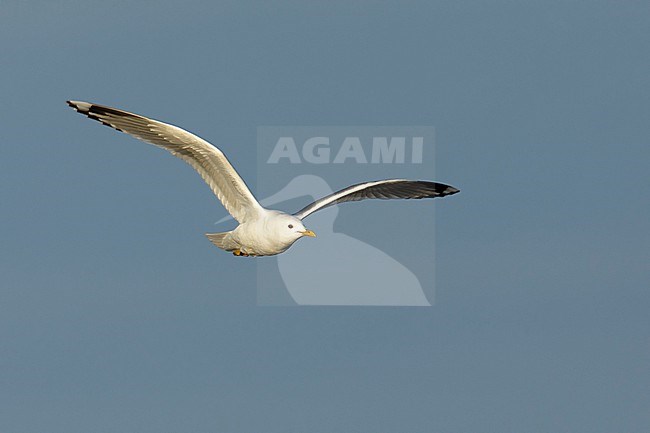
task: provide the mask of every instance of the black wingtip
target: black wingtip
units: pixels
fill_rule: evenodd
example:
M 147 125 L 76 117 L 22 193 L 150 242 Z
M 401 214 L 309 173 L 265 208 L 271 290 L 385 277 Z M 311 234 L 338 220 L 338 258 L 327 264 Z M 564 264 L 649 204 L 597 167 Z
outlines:
M 461 192 L 459 191 L 461 190 L 451 186 L 448 186 L 442 193 L 443 196 L 446 196 L 455 194 Z
M 79 113 L 85 114 L 87 115 L 89 111 L 92 106 L 92 104 L 79 101 L 67 100 L 66 102 L 68 106 L 69 106 Z
M 428 181 L 416 181 L 415 183 L 419 184 L 425 187 L 427 191 L 433 194 L 424 196 L 425 197 L 443 197 L 453 195 L 459 193 L 460 191 L 459 189 L 449 185 L 443 183 Z

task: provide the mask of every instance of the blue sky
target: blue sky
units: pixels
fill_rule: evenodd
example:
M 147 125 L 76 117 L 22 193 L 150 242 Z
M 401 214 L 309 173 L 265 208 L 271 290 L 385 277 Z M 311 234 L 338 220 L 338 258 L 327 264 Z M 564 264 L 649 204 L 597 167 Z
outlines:
M 0 430 L 8 432 L 380 432 L 645 432 L 650 424 L 649 237 L 649 141 L 650 7 L 644 2 L 337 2 L 317 4 L 305 2 L 160 2 L 3 2 L 0 11 L 1 94 L 0 119 Z M 256 179 L 256 133 L 259 125 L 433 125 L 436 129 L 436 178 L 460 187 L 463 193 L 436 204 L 436 302 L 433 308 L 304 308 L 256 307 L 255 264 L 217 251 L 203 236 L 226 212 L 190 168 L 169 155 L 79 117 L 64 104 L 70 98 L 100 102 L 170 121 L 219 144 L 245 179 Z

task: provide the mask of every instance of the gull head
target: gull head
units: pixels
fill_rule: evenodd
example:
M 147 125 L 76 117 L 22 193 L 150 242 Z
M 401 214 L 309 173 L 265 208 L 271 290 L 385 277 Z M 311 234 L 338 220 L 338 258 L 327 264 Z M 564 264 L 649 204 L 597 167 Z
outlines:
M 284 244 L 291 244 L 302 237 L 316 237 L 315 233 L 305 227 L 300 219 L 292 215 L 281 213 L 277 213 L 267 221 L 267 229 L 271 233 L 272 237 Z

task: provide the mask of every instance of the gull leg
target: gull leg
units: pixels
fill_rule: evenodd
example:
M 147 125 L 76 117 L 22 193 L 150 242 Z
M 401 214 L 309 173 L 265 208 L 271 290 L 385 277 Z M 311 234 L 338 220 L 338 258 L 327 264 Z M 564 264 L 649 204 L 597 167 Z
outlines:
M 242 252 L 238 249 L 232 251 L 233 255 L 238 256 L 242 255 Z

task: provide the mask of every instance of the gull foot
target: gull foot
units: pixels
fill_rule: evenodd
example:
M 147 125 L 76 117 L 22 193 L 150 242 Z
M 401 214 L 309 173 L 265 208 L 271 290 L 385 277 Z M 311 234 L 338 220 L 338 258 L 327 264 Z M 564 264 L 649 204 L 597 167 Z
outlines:
M 233 255 L 238 256 L 242 256 L 246 257 L 250 255 L 246 253 L 245 253 L 238 249 L 237 249 L 233 251 Z

